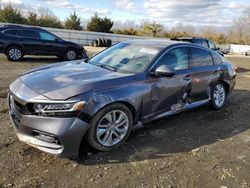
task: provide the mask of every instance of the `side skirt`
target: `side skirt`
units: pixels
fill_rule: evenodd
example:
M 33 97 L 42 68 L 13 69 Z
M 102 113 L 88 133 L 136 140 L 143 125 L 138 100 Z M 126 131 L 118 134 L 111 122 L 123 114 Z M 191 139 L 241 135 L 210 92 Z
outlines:
M 153 117 L 147 121 L 143 122 L 144 123 L 145 123 L 155 120 L 165 117 L 180 113 L 181 112 L 192 109 L 198 107 L 205 105 L 209 103 L 210 99 L 207 99 L 203 100 L 191 103 L 190 104 L 188 103 L 183 104 L 183 106 L 181 108 L 177 109 L 171 108 L 171 110 L 160 114 Z

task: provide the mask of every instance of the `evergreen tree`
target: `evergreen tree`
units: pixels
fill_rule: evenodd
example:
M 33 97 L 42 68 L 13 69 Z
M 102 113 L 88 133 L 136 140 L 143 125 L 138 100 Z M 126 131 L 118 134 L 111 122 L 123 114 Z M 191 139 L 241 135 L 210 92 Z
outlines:
M 16 9 L 14 9 L 9 3 L 9 5 L 5 7 L 1 10 L 0 11 L 0 22 L 9 23 L 13 23 L 22 24 L 26 23 L 26 19 L 22 16 L 21 12 Z
M 113 21 L 111 21 L 111 19 L 105 17 L 104 19 L 100 18 L 96 13 L 95 15 L 91 17 L 91 19 L 87 24 L 86 30 L 88 31 L 103 32 L 109 33 L 113 25 Z
M 83 29 L 81 25 L 81 20 L 79 16 L 78 18 L 78 16 L 75 12 L 75 11 L 71 14 L 70 15 L 66 20 L 65 25 L 66 30 L 67 29 L 74 30 L 81 30 Z

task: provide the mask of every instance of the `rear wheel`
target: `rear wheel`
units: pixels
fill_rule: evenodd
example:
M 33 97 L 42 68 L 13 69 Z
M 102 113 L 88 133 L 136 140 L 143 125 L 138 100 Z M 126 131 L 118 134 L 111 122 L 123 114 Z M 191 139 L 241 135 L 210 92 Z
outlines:
M 6 55 L 8 59 L 8 60 L 13 61 L 18 61 L 22 59 L 24 54 L 23 53 L 22 49 L 20 47 L 16 46 L 10 46 L 6 51 Z
M 100 151 L 108 151 L 119 146 L 125 142 L 129 135 L 130 134 L 133 123 L 133 118 L 131 112 L 125 105 L 117 103 L 106 107 L 99 112 L 95 115 L 91 122 L 91 127 L 88 133 L 88 141 L 91 146 Z
M 219 110 L 223 108 L 225 104 L 226 96 L 226 90 L 224 84 L 220 82 L 219 82 L 212 88 L 211 93 L 211 99 L 210 103 L 211 107 L 215 110 Z

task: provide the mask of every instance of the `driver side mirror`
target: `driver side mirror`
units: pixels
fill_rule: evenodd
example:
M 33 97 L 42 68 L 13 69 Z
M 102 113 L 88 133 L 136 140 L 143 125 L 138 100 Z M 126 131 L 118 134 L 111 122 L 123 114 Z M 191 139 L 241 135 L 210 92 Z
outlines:
M 175 75 L 175 71 L 167 66 L 168 65 L 162 65 L 160 66 L 155 70 L 154 75 L 160 77 L 171 77 Z

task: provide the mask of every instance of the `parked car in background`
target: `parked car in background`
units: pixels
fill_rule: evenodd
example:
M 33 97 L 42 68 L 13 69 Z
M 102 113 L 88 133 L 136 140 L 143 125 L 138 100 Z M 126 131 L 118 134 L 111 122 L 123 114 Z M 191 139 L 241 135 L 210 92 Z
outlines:
M 157 119 L 210 103 L 211 108 L 218 110 L 222 109 L 227 97 L 234 88 L 236 73 L 232 64 L 212 50 L 198 45 L 167 40 L 146 39 L 148 40 L 132 40 L 119 43 L 101 52 L 89 60 L 89 62 L 79 61 L 64 62 L 37 68 L 25 73 L 10 85 L 10 91 L 8 96 L 10 117 L 17 135 L 20 140 L 45 152 L 66 157 L 77 157 L 81 143 L 86 140 L 94 148 L 101 151 L 108 151 L 121 145 L 128 137 L 132 128 Z
M 224 54 L 229 54 L 230 53 L 230 49 L 228 48 L 223 48 L 225 49 L 221 49 L 221 52 Z
M 222 56 L 224 56 L 224 53 L 219 49 L 221 48 L 217 48 L 213 41 L 210 40 L 206 38 L 198 37 L 176 37 L 178 38 L 174 38 L 171 40 L 183 41 L 192 43 L 206 47 L 211 49 L 215 51 Z
M 250 50 L 243 52 L 242 55 L 249 56 L 250 56 Z
M 18 61 L 22 59 L 24 55 L 45 55 L 56 56 L 60 58 L 64 58 L 67 60 L 74 60 L 80 58 L 88 58 L 84 48 L 80 45 L 72 42 L 66 41 L 55 35 L 49 32 L 44 29 L 37 27 L 30 27 L 10 25 L 6 25 L 0 28 L 0 53 L 4 53 L 10 61 Z

